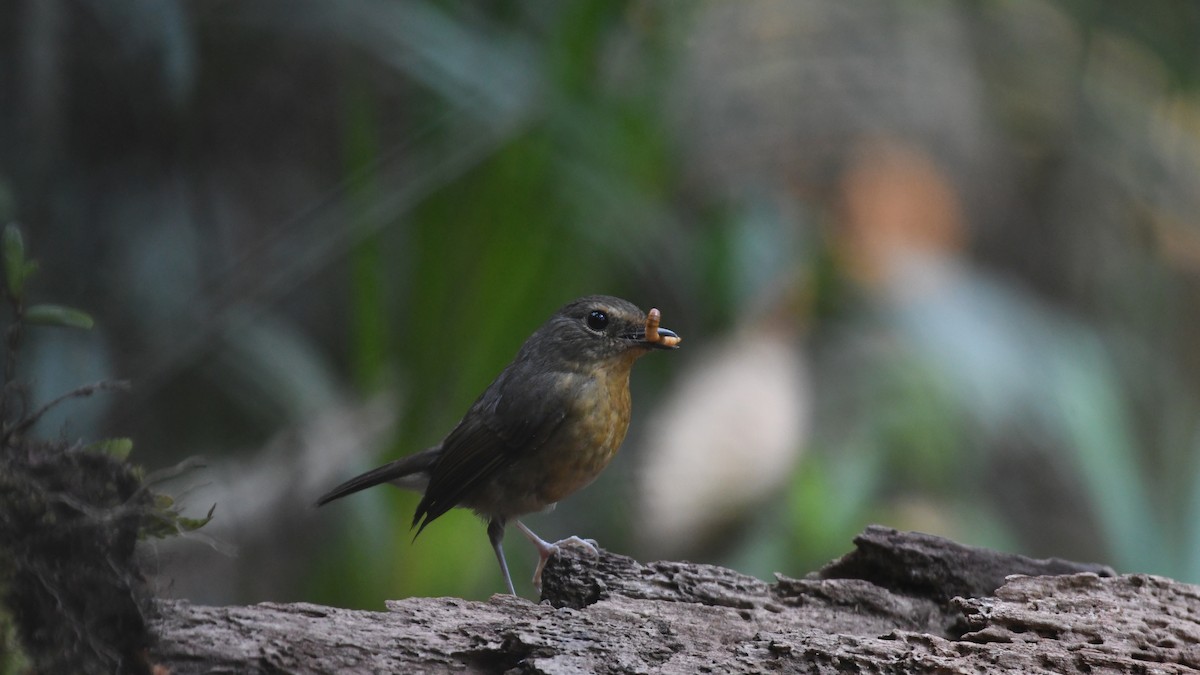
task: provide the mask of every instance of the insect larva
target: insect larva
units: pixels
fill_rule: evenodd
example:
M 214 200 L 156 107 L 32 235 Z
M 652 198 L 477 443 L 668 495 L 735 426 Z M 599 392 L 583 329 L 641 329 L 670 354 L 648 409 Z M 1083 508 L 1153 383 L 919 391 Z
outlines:
M 679 337 L 672 336 L 660 335 L 658 331 L 661 320 L 661 312 L 656 308 L 651 308 L 647 315 L 645 329 L 645 337 L 648 342 L 660 343 L 668 347 L 676 346 L 681 340 Z

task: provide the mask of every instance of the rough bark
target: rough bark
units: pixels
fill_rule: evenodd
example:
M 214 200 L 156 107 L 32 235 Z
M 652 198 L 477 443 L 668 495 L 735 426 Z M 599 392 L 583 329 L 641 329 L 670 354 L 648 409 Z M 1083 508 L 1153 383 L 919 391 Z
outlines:
M 547 564 L 541 604 L 505 595 L 481 603 L 449 598 L 413 598 L 387 603 L 389 612 L 354 611 L 304 604 L 264 604 L 248 607 L 203 607 L 181 602 L 162 603 L 156 660 L 178 674 L 223 672 L 258 673 L 478 672 L 483 673 L 762 673 L 905 673 L 924 672 L 1187 673 L 1200 667 L 1200 588 L 1147 574 L 1117 576 L 1108 568 L 1059 560 L 1037 560 L 959 545 L 936 537 L 871 526 L 856 539 L 856 550 L 804 579 L 779 578 L 772 584 L 719 567 L 677 562 L 642 563 L 603 551 L 598 556 L 567 546 Z

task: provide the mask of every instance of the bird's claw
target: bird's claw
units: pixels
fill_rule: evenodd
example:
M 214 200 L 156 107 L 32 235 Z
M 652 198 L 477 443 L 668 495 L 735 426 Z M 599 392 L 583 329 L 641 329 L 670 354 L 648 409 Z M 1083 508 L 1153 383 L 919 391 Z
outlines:
M 598 543 L 594 540 L 586 540 L 576 536 L 571 536 L 551 544 L 540 551 L 539 560 L 532 581 L 536 590 L 540 595 L 542 586 L 541 579 L 544 568 L 549 559 L 563 546 L 568 546 L 588 551 L 592 557 L 599 557 Z
M 577 536 L 571 536 L 552 544 L 556 548 L 565 545 L 569 545 L 578 548 L 586 549 L 594 557 L 599 555 L 599 549 L 596 540 L 584 539 Z

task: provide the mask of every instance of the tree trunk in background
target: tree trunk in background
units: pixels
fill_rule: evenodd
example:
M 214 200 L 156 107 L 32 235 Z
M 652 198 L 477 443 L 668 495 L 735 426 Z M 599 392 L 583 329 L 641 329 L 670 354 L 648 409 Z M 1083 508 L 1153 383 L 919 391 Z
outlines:
M 355 611 L 304 604 L 264 604 L 246 607 L 202 607 L 179 601 L 163 601 L 157 627 L 162 638 L 153 659 L 176 675 L 215 672 L 266 673 L 480 672 L 485 673 L 851 673 L 976 672 L 1133 673 L 1188 673 L 1200 668 L 1200 588 L 1151 575 L 1116 575 L 1108 567 L 1057 560 L 1040 560 L 969 547 L 927 535 L 871 527 L 855 539 L 856 550 L 804 579 L 779 578 L 772 584 L 719 567 L 677 562 L 642 563 L 604 551 L 597 557 L 576 548 L 564 548 L 545 568 L 542 604 L 499 594 L 485 603 L 446 598 L 416 598 L 387 602 L 388 612 Z

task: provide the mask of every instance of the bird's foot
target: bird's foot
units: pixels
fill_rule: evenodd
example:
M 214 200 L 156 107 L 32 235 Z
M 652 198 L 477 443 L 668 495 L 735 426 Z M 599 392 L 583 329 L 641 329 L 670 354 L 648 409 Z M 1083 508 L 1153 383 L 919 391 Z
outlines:
M 541 593 L 541 579 L 543 570 L 548 560 L 561 546 L 565 545 L 587 549 L 594 557 L 599 555 L 598 545 L 593 540 L 585 540 L 576 536 L 572 536 L 554 543 L 547 542 L 539 537 L 520 521 L 515 521 L 516 525 L 537 549 L 539 556 L 539 561 L 532 580 L 536 590 Z
M 577 536 L 571 536 L 550 545 L 556 549 L 561 546 L 567 545 L 588 550 L 594 556 L 599 556 L 598 544 L 595 540 L 583 539 Z
M 598 546 L 594 540 L 585 540 L 575 535 L 550 544 L 540 539 L 538 541 L 545 546 L 538 546 L 539 560 L 532 581 L 536 590 L 540 595 L 542 586 L 541 579 L 544 568 L 550 557 L 563 546 L 568 546 L 582 549 L 587 551 L 594 557 L 598 557 L 599 553 Z

